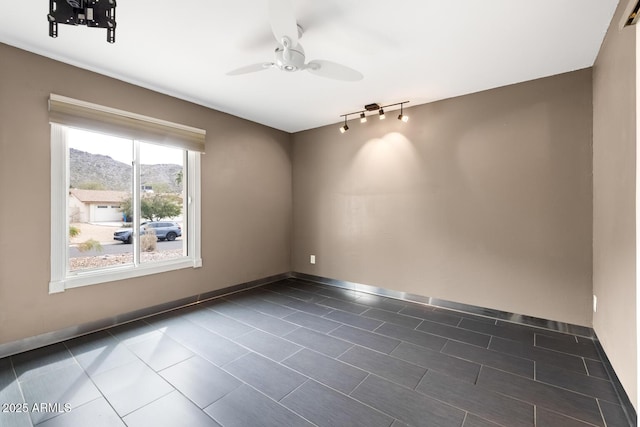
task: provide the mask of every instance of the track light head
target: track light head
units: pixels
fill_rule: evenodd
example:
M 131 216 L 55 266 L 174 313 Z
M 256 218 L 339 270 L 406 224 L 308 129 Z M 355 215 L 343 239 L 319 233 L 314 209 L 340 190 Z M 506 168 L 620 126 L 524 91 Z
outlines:
M 409 119 L 409 116 L 404 115 L 403 112 L 403 103 L 401 103 L 401 111 L 398 117 L 398 121 L 399 120 L 406 123 Z
M 380 108 L 379 113 L 379 119 L 382 120 L 386 118 L 385 113 L 383 108 Z
M 339 128 L 340 132 L 343 133 L 344 133 L 349 130 L 349 128 L 347 124 L 347 121 L 348 115 L 345 115 L 344 118 L 344 125 Z
M 365 123 L 367 120 L 367 119 L 364 112 L 363 111 L 360 115 L 360 121 L 361 123 Z

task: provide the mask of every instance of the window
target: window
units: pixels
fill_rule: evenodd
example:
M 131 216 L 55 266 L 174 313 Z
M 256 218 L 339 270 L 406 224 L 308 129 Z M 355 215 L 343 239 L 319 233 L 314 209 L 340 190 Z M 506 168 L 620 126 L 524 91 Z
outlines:
M 200 246 L 200 155 L 204 146 L 205 131 L 51 94 L 49 102 L 50 111 L 52 160 L 51 179 L 52 214 L 51 229 L 51 269 L 50 294 L 70 288 L 164 272 L 177 269 L 201 267 Z

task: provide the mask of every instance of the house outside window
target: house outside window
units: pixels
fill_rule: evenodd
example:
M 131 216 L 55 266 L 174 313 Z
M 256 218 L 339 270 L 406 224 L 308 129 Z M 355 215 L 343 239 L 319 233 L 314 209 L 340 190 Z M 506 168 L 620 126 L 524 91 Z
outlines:
M 50 109 L 52 164 L 51 279 L 48 292 L 55 293 L 70 288 L 164 272 L 177 269 L 201 267 L 200 244 L 200 155 L 204 147 L 205 131 L 51 94 Z

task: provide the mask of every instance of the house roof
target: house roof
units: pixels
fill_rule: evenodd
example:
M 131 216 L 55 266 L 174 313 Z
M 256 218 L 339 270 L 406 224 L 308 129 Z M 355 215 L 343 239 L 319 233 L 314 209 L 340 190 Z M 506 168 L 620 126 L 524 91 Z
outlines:
M 70 189 L 70 194 L 74 196 L 83 203 L 97 203 L 101 202 L 108 203 L 120 203 L 129 196 L 129 193 L 122 191 L 100 190 L 74 189 Z

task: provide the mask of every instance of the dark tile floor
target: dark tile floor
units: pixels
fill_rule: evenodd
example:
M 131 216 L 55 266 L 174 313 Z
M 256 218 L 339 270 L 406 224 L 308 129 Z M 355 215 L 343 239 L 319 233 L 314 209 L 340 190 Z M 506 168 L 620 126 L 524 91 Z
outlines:
M 295 426 L 299 425 L 388 427 L 413 426 L 475 427 L 492 426 L 628 427 L 621 406 L 591 340 L 581 337 L 290 279 L 263 287 L 0 360 L 0 427 L 151 426 Z

